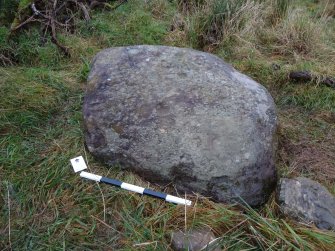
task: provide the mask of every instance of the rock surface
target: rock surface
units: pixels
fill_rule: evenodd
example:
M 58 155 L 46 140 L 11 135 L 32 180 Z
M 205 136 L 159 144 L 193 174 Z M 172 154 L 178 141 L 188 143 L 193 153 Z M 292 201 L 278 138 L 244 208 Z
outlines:
M 325 229 L 331 229 L 335 230 L 335 198 L 327 190 L 327 189 L 318 183 L 307 178 L 300 177 L 293 179 L 282 178 L 278 186 L 278 202 L 282 213 L 299 221 L 306 223 L 313 222 L 318 228 Z
M 240 73 L 216 56 L 190 49 L 160 46 L 133 46 L 106 49 L 97 54 L 93 61 L 89 76 L 83 111 L 86 131 L 86 143 L 90 152 L 102 161 L 112 165 L 118 163 L 123 167 L 135 171 L 149 181 L 166 184 L 172 182 L 182 191 L 199 193 L 219 201 L 230 202 L 242 198 L 251 205 L 256 206 L 265 202 L 275 186 L 276 174 L 273 159 L 273 137 L 276 127 L 276 116 L 274 103 L 272 98 L 265 88 L 246 76 Z
M 192 251 L 209 250 L 216 251 L 222 250 L 218 247 L 215 247 L 215 243 L 211 243 L 216 239 L 214 235 L 210 230 L 206 229 L 199 229 L 197 230 L 193 230 L 186 233 L 185 233 L 181 231 L 174 232 L 172 235 L 172 243 L 171 243 L 173 250 L 178 251 L 183 251 L 187 250 Z

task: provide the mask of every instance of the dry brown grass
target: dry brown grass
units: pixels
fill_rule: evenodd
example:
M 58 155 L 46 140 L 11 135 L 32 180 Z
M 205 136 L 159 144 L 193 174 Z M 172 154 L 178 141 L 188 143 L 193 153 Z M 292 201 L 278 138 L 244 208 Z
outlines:
M 162 0 L 145 0 L 145 4 L 147 5 L 147 10 L 149 10 L 153 15 L 156 19 L 162 19 L 166 18 L 169 14 L 169 5 L 168 1 Z
M 328 20 L 323 18 L 312 20 L 303 10 L 296 9 L 289 13 L 287 19 L 286 19 L 275 27 L 271 27 L 270 29 L 267 29 L 266 39 L 270 39 L 268 40 L 271 41 L 271 45 L 272 53 L 276 54 L 285 55 L 292 55 L 296 54 L 305 55 L 311 55 L 316 57 L 318 54 L 328 49 L 327 41 L 326 37 L 327 35 L 325 31 L 327 30 Z
M 222 50 L 229 50 L 233 51 L 233 56 L 246 55 L 246 50 L 262 54 L 265 58 L 276 56 L 281 56 L 282 58 L 309 59 L 324 61 L 335 60 L 335 52 L 332 40 L 334 36 L 334 29 L 330 28 L 335 24 L 328 14 L 327 9 L 334 4 L 330 3 L 319 3 L 318 7 L 325 10 L 313 16 L 301 5 L 296 6 L 285 0 L 266 0 L 262 1 L 246 0 L 233 1 L 229 0 L 220 1 L 214 0 L 194 1 L 179 1 L 180 13 L 176 14 L 173 25 L 173 29 L 167 35 L 167 41 L 178 41 L 171 44 L 189 45 L 206 51 L 215 52 Z
M 178 13 L 176 13 L 173 17 L 171 23 L 171 25 L 169 31 L 165 37 L 165 43 L 166 43 L 172 46 L 185 47 L 191 47 L 191 45 L 188 41 L 188 29 L 189 29 L 188 25 L 189 25 L 186 19 L 182 14 Z
M 309 146 L 303 145 L 301 148 L 296 150 L 295 155 L 292 162 L 292 171 L 295 175 L 299 175 L 304 174 L 302 175 L 310 176 L 315 179 L 322 183 L 335 183 L 335 157 L 332 151 L 326 147 L 318 146 Z
M 322 5 L 323 3 L 323 8 L 321 16 L 322 15 L 331 17 L 335 17 L 335 2 L 332 0 L 321 0 Z
M 335 149 L 334 140 L 335 138 L 334 113 L 330 112 L 304 114 L 300 111 L 292 109 L 288 111 L 279 113 L 281 121 L 280 125 L 280 145 L 278 155 L 279 156 L 278 163 L 284 172 L 284 176 L 292 177 L 301 176 L 309 177 L 322 183 L 331 188 L 335 181 Z

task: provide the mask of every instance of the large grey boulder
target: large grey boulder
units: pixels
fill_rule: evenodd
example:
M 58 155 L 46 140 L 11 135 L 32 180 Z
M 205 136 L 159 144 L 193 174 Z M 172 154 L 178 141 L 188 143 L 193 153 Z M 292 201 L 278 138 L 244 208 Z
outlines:
M 329 193 L 325 187 L 314 181 L 307 178 L 299 177 L 300 178 L 290 179 L 284 178 L 280 180 L 278 187 L 277 199 L 282 213 L 297 220 L 305 223 L 309 223 L 313 222 L 318 227 L 322 229 L 331 229 L 335 230 L 335 197 Z
M 272 98 L 265 88 L 248 77 L 240 73 L 216 56 L 190 49 L 159 46 L 133 46 L 106 49 L 97 54 L 93 61 L 89 76 L 83 111 L 87 146 L 90 152 L 103 161 L 112 165 L 118 163 L 123 167 L 134 171 L 149 181 L 164 184 L 172 182 L 180 191 L 195 192 L 208 196 L 218 201 L 234 201 L 242 198 L 251 205 L 257 206 L 265 202 L 275 185 L 276 175 L 273 159 L 273 137 L 276 127 L 276 119 L 275 106 Z

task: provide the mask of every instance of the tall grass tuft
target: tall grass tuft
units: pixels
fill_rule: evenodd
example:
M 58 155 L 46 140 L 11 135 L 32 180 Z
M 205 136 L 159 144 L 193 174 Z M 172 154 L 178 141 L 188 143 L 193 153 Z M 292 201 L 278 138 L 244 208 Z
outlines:
M 208 0 L 205 5 L 202 5 L 198 11 L 194 15 L 191 19 L 192 22 L 190 35 L 198 48 L 203 48 L 209 45 L 218 45 L 223 40 L 242 30 L 247 26 L 247 22 L 251 20 L 255 14 L 255 8 L 259 5 L 253 1 L 247 0 L 239 0 L 235 1 L 231 0 L 225 0 L 221 1 L 217 0 Z
M 289 0 L 270 0 L 270 4 L 269 4 L 271 9 L 270 12 L 270 20 L 271 24 L 275 25 L 287 16 L 291 1 Z
M 334 48 L 332 40 L 334 37 L 334 20 L 324 11 L 317 15 L 312 15 L 307 11 L 305 7 L 299 6 L 288 0 L 239 0 L 235 1 L 231 0 L 203 0 L 205 1 L 188 2 L 188 9 L 193 9 L 183 14 L 183 18 L 179 19 L 183 21 L 183 30 L 177 30 L 172 33 L 175 40 L 178 35 L 183 39 L 187 38 L 189 42 L 193 47 L 207 51 L 212 52 L 224 51 L 223 55 L 227 56 L 232 55 L 237 58 L 243 57 L 251 52 L 255 55 L 276 55 L 284 57 L 315 58 L 319 60 L 325 60 L 329 61 L 334 59 Z M 328 10 L 329 3 L 318 4 L 319 9 Z M 185 4 L 182 0 L 180 4 Z
M 7 40 L 9 33 L 9 29 L 6 27 L 2 26 L 2 28 L 0 25 L 0 66 L 5 66 L 14 64 L 13 63 L 12 56 L 14 52 L 14 51 L 11 45 L 9 45 Z
M 289 12 L 287 18 L 275 27 L 271 27 L 265 30 L 267 42 L 273 53 L 281 55 L 305 55 L 309 56 L 319 54 L 328 48 L 327 41 L 327 36 L 326 32 L 328 23 L 328 20 L 324 18 L 313 18 L 301 12 L 302 10 L 297 9 Z M 260 37 L 262 42 L 263 37 Z
M 207 0 L 192 0 L 194 1 L 186 0 L 177 0 L 177 4 L 178 8 L 182 13 L 187 14 L 193 13 L 195 11 L 199 8 L 206 4 L 207 2 Z
M 322 10 L 321 15 L 331 17 L 333 17 L 334 19 L 335 15 L 335 1 L 331 0 L 321 0 L 321 2 L 323 6 Z

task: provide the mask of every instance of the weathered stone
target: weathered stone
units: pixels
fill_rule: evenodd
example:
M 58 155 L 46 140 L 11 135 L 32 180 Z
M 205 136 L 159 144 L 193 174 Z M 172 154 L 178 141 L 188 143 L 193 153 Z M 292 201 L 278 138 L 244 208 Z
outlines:
M 279 181 L 277 198 L 281 212 L 287 216 L 306 223 L 315 223 L 315 225 L 321 229 L 335 229 L 335 198 L 327 190 L 327 189 L 318 183 L 307 178 L 299 177 L 300 178 L 290 179 L 284 178 Z
M 197 230 L 192 230 L 188 232 L 185 233 L 181 231 L 177 231 L 172 233 L 172 244 L 171 242 L 172 248 L 176 251 L 183 251 L 187 250 L 192 251 L 209 250 L 216 251 L 222 250 L 217 246 L 217 243 L 215 246 L 214 240 L 216 239 L 213 233 L 208 229 L 201 229 Z
M 84 100 L 84 122 L 86 130 L 86 141 L 89 151 L 98 158 L 112 165 L 118 163 L 123 167 L 135 171 L 149 181 L 166 184 L 173 182 L 179 190 L 189 192 L 198 192 L 219 201 L 235 201 L 242 198 L 251 205 L 257 206 L 265 202 L 275 186 L 275 169 L 273 161 L 273 137 L 276 127 L 275 107 L 272 98 L 265 88 L 246 76 L 238 72 L 219 58 L 213 55 L 189 49 L 159 46 L 133 46 L 105 49 L 94 58 L 88 80 L 87 91 Z

